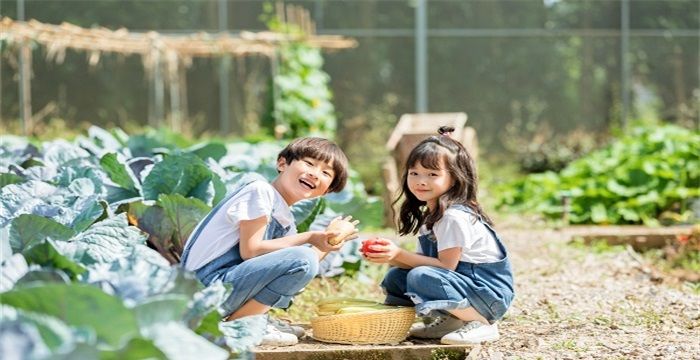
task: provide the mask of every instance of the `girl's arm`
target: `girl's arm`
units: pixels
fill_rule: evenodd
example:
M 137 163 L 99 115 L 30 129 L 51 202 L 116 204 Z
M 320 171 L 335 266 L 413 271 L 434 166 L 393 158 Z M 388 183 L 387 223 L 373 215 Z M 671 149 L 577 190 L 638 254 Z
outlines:
M 370 261 L 378 263 L 388 263 L 391 265 L 406 269 L 414 268 L 420 266 L 431 266 L 438 267 L 454 271 L 459 263 L 462 251 L 461 247 L 450 248 L 439 252 L 437 258 L 426 256 L 408 251 L 399 247 L 389 239 L 380 239 L 383 244 L 370 246 L 375 250 L 380 252 L 372 253 L 367 253 L 366 256 Z
M 342 246 L 342 243 L 334 246 L 328 244 L 328 239 L 339 234 L 335 232 L 323 231 L 310 231 L 269 240 L 263 240 L 267 224 L 267 219 L 264 215 L 255 219 L 239 221 L 240 237 L 240 251 L 242 259 L 245 260 L 274 251 L 294 246 L 306 244 L 311 244 L 318 253 L 320 259 L 329 252 L 337 250 Z
M 403 249 L 396 247 L 398 249 L 395 253 L 395 256 L 390 249 L 389 254 L 390 260 L 398 261 L 407 264 L 411 269 L 420 266 L 429 266 L 438 267 L 453 271 L 456 270 L 462 251 L 462 247 L 457 247 L 443 250 L 438 253 L 438 258 L 435 258 L 407 251 Z

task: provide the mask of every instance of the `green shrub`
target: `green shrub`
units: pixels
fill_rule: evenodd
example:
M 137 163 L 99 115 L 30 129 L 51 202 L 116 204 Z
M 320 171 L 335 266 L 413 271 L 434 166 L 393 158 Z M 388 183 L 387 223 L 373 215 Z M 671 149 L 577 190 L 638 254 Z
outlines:
M 580 224 L 638 224 L 657 225 L 661 214 L 666 214 L 665 218 L 685 222 L 697 221 L 698 215 L 693 213 L 692 206 L 700 195 L 700 131 L 686 129 L 673 125 L 636 125 L 624 136 L 603 149 L 571 163 L 559 173 L 549 172 L 531 175 L 503 186 L 495 193 L 499 195 L 498 207 L 514 210 L 531 210 L 551 218 L 563 218 L 565 211 L 569 222 Z M 669 213 L 678 214 L 674 218 Z

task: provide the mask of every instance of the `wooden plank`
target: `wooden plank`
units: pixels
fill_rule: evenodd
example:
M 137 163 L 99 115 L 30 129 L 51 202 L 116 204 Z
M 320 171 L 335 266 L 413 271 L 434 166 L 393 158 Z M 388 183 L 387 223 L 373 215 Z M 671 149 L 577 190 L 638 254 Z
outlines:
M 444 359 L 465 359 L 473 345 L 441 345 L 438 341 L 406 342 L 396 345 L 344 345 L 328 344 L 311 340 L 304 340 L 300 344 L 288 347 L 270 348 L 259 348 L 254 351 L 255 360 L 376 360 L 381 360 Z
M 561 230 L 568 234 L 573 238 L 580 238 L 587 244 L 597 241 L 604 241 L 611 245 L 630 245 L 636 250 L 645 250 L 655 248 L 660 248 L 666 245 L 674 243 L 679 235 L 692 233 L 692 225 L 686 225 L 654 228 L 652 227 L 628 225 L 629 226 L 583 226 L 579 227 L 575 226 L 569 227 Z

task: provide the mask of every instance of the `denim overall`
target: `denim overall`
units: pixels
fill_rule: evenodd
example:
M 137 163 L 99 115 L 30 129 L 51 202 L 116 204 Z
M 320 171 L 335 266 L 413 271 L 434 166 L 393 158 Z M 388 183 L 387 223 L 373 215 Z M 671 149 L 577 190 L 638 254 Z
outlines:
M 254 299 L 263 304 L 273 307 L 285 308 L 289 306 L 292 298 L 296 294 L 308 284 L 318 272 L 319 262 L 318 255 L 311 247 L 303 246 L 295 246 L 274 251 L 245 260 L 240 256 L 240 242 L 223 254 L 195 271 L 196 276 L 204 285 L 208 285 L 214 281 L 219 280 L 233 285 L 233 291 L 221 306 L 226 316 L 238 309 L 250 299 Z M 214 214 L 222 210 L 223 205 L 242 189 L 251 183 L 246 183 L 233 192 L 218 204 L 197 227 L 194 233 L 189 237 L 181 258 L 181 265 L 184 266 L 194 243 L 199 240 L 199 236 Z M 271 217 L 266 229 L 263 239 L 268 240 L 282 237 L 287 233 L 291 226 L 283 227 L 275 218 Z
M 492 323 L 501 318 L 509 307 L 514 296 L 512 271 L 506 249 L 494 229 L 477 214 L 464 205 L 454 205 L 450 207 L 470 213 L 483 223 L 493 236 L 504 256 L 501 260 L 491 263 L 472 263 L 460 261 L 455 271 L 431 266 L 420 266 L 412 269 L 390 268 L 381 285 L 387 293 L 385 303 L 393 305 L 415 306 L 418 315 L 426 316 L 434 312 L 472 307 Z M 438 258 L 437 242 L 432 230 L 427 234 L 418 237 L 423 255 Z

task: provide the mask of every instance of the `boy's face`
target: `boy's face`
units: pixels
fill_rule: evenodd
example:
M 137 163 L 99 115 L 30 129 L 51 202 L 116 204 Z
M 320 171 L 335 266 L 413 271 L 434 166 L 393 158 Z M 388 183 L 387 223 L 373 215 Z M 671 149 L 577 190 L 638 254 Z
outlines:
M 333 180 L 335 175 L 332 164 L 316 159 L 306 157 L 301 159 L 295 160 L 288 164 L 283 157 L 278 160 L 277 167 L 280 174 L 275 182 L 279 185 L 278 190 L 290 205 L 304 199 L 314 198 L 326 194 Z

